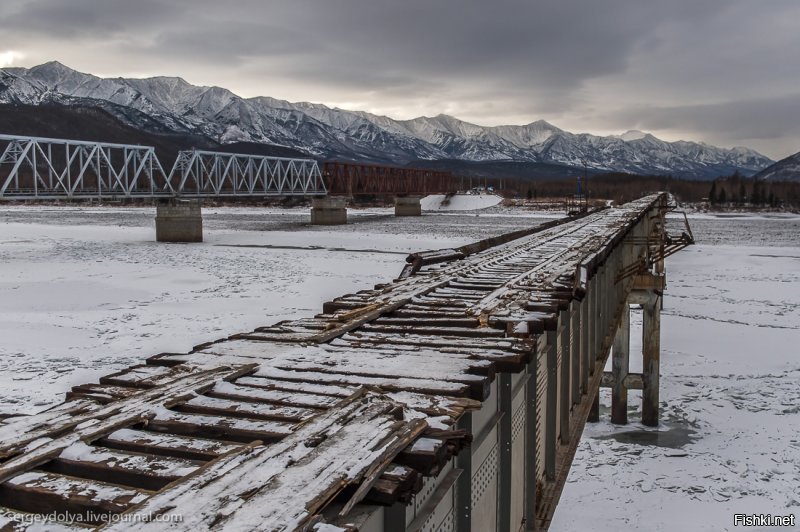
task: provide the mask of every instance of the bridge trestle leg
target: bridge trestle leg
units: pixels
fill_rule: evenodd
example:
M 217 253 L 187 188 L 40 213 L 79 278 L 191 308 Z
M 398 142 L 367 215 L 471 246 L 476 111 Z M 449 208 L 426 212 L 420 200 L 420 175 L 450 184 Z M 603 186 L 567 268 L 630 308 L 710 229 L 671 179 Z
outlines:
M 157 205 L 155 221 L 156 229 L 156 242 L 203 242 L 203 227 L 200 201 L 192 201 L 168 199 L 170 200 L 160 200 Z
M 334 197 L 326 196 L 312 199 L 311 216 L 311 225 L 342 225 L 347 223 L 347 213 L 346 204 L 347 198 L 343 197 Z
M 408 216 L 422 216 L 421 200 L 421 196 L 400 196 L 395 198 L 395 217 Z
M 634 304 L 640 304 L 643 309 L 642 344 L 643 370 L 641 381 L 642 393 L 642 423 L 647 426 L 657 426 L 659 421 L 660 351 L 660 328 L 661 302 L 662 298 L 659 291 L 655 289 L 641 289 L 632 291 L 629 301 Z
M 611 422 L 615 424 L 627 424 L 627 403 L 628 391 L 625 380 L 629 372 L 630 328 L 630 312 L 629 305 L 625 303 L 622 310 L 622 318 L 614 339 L 612 355 L 612 403 Z
M 660 314 L 661 298 L 654 291 L 647 304 L 643 305 L 644 312 L 643 321 L 643 363 L 642 424 L 649 426 L 657 426 L 659 422 L 660 352 Z

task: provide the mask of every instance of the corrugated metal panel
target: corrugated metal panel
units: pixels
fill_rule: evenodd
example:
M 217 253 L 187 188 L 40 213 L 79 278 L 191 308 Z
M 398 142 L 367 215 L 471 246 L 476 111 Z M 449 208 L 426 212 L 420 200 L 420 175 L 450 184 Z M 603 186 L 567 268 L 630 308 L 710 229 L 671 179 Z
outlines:
M 525 478 L 525 448 L 527 439 L 525 427 L 526 421 L 524 401 L 519 401 L 519 405 L 514 404 L 514 413 L 512 418 L 511 435 L 512 446 L 511 461 L 511 486 L 510 521 L 512 530 L 517 531 L 524 518 L 526 493 L 524 484 Z M 518 395 L 524 399 L 524 390 Z
M 545 349 L 538 352 L 536 390 L 536 419 L 535 436 L 536 452 L 535 457 L 536 477 L 541 479 L 544 474 L 545 442 L 545 414 L 547 406 L 546 403 L 547 376 L 546 353 Z
M 499 465 L 499 451 L 496 441 L 494 446 L 490 449 L 486 457 L 474 473 L 472 479 L 472 529 L 478 531 L 484 531 L 496 530 L 497 524 L 498 483 Z

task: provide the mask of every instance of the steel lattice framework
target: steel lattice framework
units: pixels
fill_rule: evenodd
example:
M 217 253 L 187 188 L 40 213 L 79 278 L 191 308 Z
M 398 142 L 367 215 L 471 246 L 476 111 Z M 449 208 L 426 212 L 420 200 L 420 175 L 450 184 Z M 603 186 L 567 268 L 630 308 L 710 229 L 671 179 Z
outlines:
M 153 197 L 174 195 L 153 147 L 44 138 L 0 135 L 0 145 L 5 144 L 0 157 L 0 199 L 41 199 L 107 197 Z
M 327 193 L 317 162 L 309 159 L 292 159 L 191 150 L 180 152 L 171 172 L 170 181 L 183 196 L 256 196 L 323 195 Z
M 154 198 L 165 197 L 221 197 L 225 196 L 252 197 L 301 195 L 306 196 L 328 194 L 317 162 L 310 159 L 291 159 L 193 150 L 180 152 L 170 173 L 166 174 L 153 147 L 7 135 L 0 135 L 0 199 Z

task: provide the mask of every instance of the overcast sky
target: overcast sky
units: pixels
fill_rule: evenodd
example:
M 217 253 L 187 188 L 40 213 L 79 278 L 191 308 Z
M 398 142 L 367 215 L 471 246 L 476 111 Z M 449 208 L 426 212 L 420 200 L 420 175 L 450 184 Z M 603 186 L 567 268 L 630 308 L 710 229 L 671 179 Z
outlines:
M 775 159 L 800 151 L 800 0 L 787 0 L 274 0 L 2 0 L 0 7 L 0 66 L 31 66 L 53 60 L 95 75 L 139 77 L 176 74 L 192 83 L 223 86 L 243 96 L 265 95 L 292 101 L 311 101 L 403 119 L 445 113 L 482 125 L 523 124 L 542 118 L 568 131 L 610 134 L 639 128 L 667 140 L 697 140 L 728 147 L 745 144 Z

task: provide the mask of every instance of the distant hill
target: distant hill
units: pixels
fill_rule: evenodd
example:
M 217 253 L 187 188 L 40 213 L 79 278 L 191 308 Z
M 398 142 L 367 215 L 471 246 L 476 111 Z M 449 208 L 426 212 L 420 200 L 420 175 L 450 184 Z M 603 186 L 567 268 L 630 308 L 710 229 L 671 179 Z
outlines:
M 708 179 L 737 172 L 749 177 L 771 164 L 772 160 L 753 150 L 741 147 L 726 149 L 689 141 L 666 142 L 644 132 L 633 131 L 617 136 L 601 136 L 568 132 L 541 120 L 524 125 L 480 126 L 446 115 L 400 120 L 368 113 L 344 110 L 305 102 L 293 103 L 268 97 L 242 98 L 224 88 L 195 86 L 178 77 L 157 77 L 145 79 L 103 78 L 78 72 L 54 61 L 31 68 L 0 68 L 0 103 L 31 105 L 54 105 L 101 108 L 132 128 L 158 134 L 191 135 L 222 145 L 241 142 L 276 145 L 305 151 L 319 158 L 338 159 L 407 165 L 419 161 L 459 161 L 470 164 L 499 163 L 541 165 L 540 169 L 560 167 L 583 168 L 601 172 L 672 175 L 680 177 Z
M 755 175 L 755 179 L 766 181 L 791 181 L 800 182 L 800 151 L 771 165 Z

